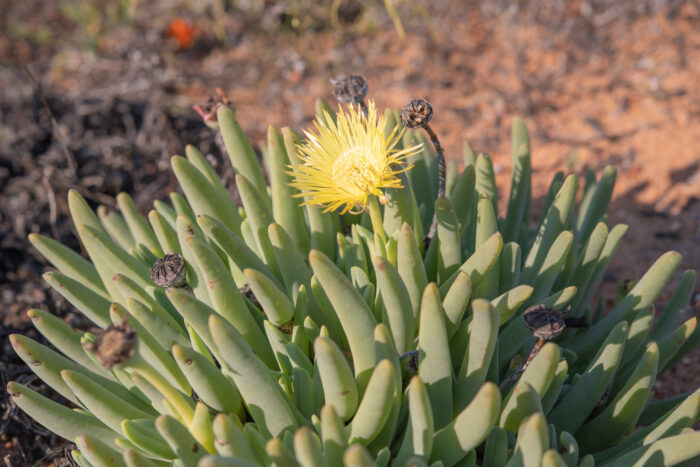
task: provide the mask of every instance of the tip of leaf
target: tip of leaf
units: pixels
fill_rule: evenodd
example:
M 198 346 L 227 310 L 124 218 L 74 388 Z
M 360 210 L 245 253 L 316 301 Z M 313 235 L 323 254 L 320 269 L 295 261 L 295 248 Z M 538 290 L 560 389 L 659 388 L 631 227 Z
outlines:
M 176 344 L 172 346 L 172 353 L 175 358 L 179 359 L 183 359 L 185 355 L 185 348 L 181 346 Z
M 124 192 L 121 192 L 117 194 L 116 198 L 118 203 L 121 203 L 131 201 L 131 197 L 128 193 Z
M 217 112 L 217 119 L 221 119 L 225 117 L 235 119 L 234 113 L 233 112 L 229 107 L 222 105 L 218 107 Z
M 20 386 L 20 384 L 15 382 L 16 381 L 9 381 L 6 387 L 8 395 L 9 393 L 12 397 L 16 398 L 20 396 L 20 394 L 18 390 Z
M 309 260 L 313 262 L 316 262 L 321 260 L 323 255 L 319 250 L 313 249 L 309 251 Z

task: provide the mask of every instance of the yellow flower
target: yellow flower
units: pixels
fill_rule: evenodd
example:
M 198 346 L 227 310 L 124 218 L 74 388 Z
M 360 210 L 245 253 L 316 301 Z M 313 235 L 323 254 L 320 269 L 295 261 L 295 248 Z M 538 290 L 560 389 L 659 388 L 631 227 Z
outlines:
M 417 153 L 421 149 L 421 145 L 399 150 L 395 149 L 402 133 L 396 126 L 388 136 L 385 131 L 386 118 L 382 115 L 378 119 L 374 102 L 370 100 L 366 117 L 359 106 L 348 105 L 346 112 L 341 108 L 335 123 L 327 113 L 325 121 L 318 120 L 314 123 L 316 131 L 304 131 L 307 139 L 298 147 L 301 161 L 288 173 L 296 179 L 289 184 L 302 192 L 296 196 L 307 198 L 303 203 L 325 207 L 324 212 L 334 211 L 342 207 L 342 214 L 359 207 L 359 213 L 366 208 L 369 195 L 384 196 L 380 188 L 402 188 L 398 174 L 412 168 L 403 166 L 406 158 Z

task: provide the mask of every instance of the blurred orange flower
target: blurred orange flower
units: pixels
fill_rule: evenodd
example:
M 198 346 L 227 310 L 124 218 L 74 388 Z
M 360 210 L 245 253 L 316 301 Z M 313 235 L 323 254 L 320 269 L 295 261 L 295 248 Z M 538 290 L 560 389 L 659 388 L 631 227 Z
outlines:
M 172 20 L 166 31 L 167 36 L 172 38 L 177 42 L 179 50 L 187 49 L 191 47 L 195 36 L 195 29 L 193 25 L 180 17 L 177 17 Z

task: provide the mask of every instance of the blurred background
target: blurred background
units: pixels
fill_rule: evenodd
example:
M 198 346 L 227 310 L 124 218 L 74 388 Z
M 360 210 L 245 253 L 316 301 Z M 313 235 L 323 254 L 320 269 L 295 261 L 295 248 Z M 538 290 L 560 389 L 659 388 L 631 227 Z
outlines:
M 524 117 L 531 133 L 533 152 L 533 194 L 541 203 L 555 172 L 579 173 L 613 164 L 619 172 L 609 221 L 632 227 L 604 281 L 612 301 L 617 283 L 638 277 L 661 253 L 673 248 L 684 255 L 681 271 L 700 267 L 700 1 L 628 0 L 565 1 L 327 0 L 4 0 L 0 2 L 0 350 L 0 377 L 4 394 L 0 408 L 0 461 L 10 465 L 70 465 L 64 454 L 70 444 L 57 439 L 14 409 L 5 398 L 5 382 L 11 378 L 48 392 L 14 356 L 5 337 L 12 332 L 33 333 L 25 313 L 35 306 L 59 314 L 76 327 L 86 326 L 40 278 L 48 264 L 27 244 L 27 234 L 38 231 L 80 250 L 67 213 L 66 193 L 73 187 L 94 205 L 115 206 L 114 196 L 122 190 L 131 193 L 142 212 L 178 187 L 169 167 L 169 156 L 184 153 L 184 144 L 198 144 L 233 191 L 232 171 L 214 136 L 191 106 L 205 106 L 218 86 L 231 99 L 240 122 L 254 144 L 264 141 L 268 124 L 303 129 L 313 120 L 315 98 L 332 99 L 330 78 L 352 74 L 364 75 L 377 106 L 400 108 L 412 98 L 427 98 L 436 110 L 432 123 L 449 157 L 461 164 L 463 140 L 492 156 L 500 188 L 510 181 L 510 121 L 515 114 Z M 700 354 L 696 351 L 657 382 L 656 393 L 665 397 L 694 389 L 700 384 Z M 698 313 L 699 289 L 688 313 Z M 659 298 L 659 307 L 667 301 L 674 284 Z

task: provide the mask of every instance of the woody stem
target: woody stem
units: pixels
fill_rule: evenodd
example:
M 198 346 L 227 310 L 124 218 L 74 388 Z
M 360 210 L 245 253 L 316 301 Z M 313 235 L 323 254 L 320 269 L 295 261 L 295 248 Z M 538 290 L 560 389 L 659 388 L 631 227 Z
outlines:
M 511 384 L 520 377 L 520 376 L 527 368 L 531 362 L 543 347 L 546 341 L 540 337 L 533 347 L 530 353 L 525 361 L 512 373 L 500 384 L 500 389 L 503 390 L 507 388 Z
M 357 101 L 363 113 L 366 118 L 368 117 L 368 107 L 364 100 L 365 99 L 359 99 L 359 101 Z
M 438 189 L 437 198 L 439 199 L 446 196 L 446 167 L 444 153 L 442 147 L 436 134 L 428 124 L 424 124 L 424 128 L 428 134 L 437 152 L 438 168 Z M 437 226 L 437 218 L 434 214 L 429 231 L 426 238 L 429 240 L 433 238 L 436 232 Z
M 424 128 L 428 134 L 437 152 L 438 168 L 438 173 L 439 177 L 438 182 L 438 193 L 437 195 L 438 199 L 444 197 L 446 192 L 446 167 L 443 149 L 436 134 L 428 124 L 425 124 Z

